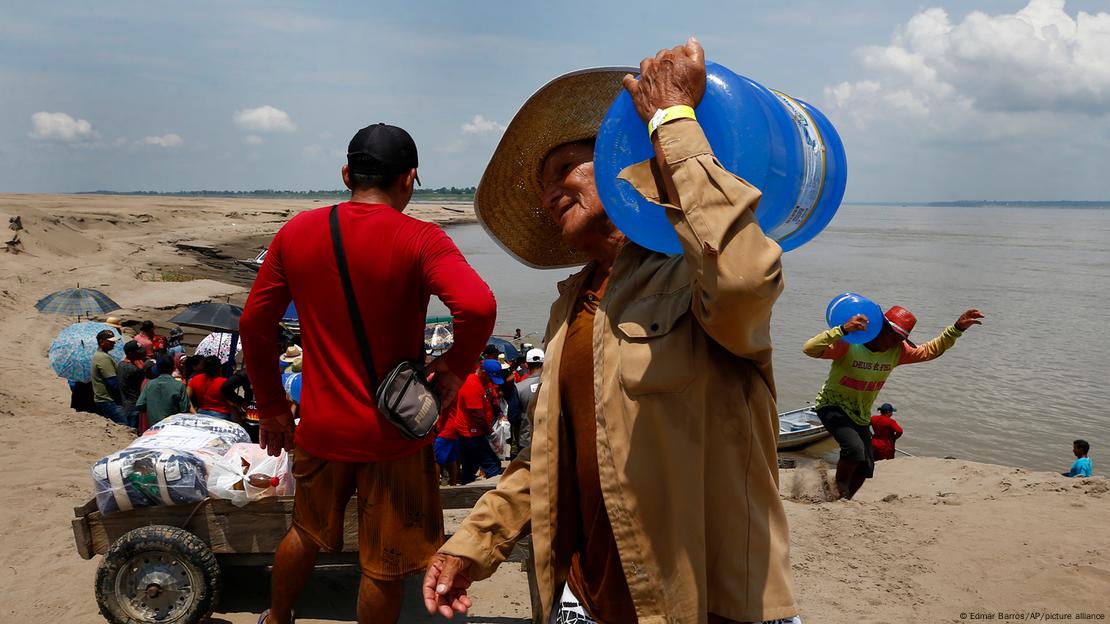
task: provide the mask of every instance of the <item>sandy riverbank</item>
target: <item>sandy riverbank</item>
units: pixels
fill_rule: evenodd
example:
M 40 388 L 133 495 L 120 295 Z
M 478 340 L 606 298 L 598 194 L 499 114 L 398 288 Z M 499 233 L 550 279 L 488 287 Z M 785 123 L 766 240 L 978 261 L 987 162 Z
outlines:
M 32 304 L 44 294 L 77 284 L 104 290 L 126 309 L 114 314 L 133 320 L 169 318 L 179 306 L 213 298 L 242 303 L 251 274 L 234 270 L 232 259 L 252 257 L 286 219 L 313 204 L 292 200 L 0 195 L 0 224 L 16 214 L 22 217 L 24 254 L 0 254 L 0 316 L 7 331 L 7 356 L 0 361 L 0 472 L 7 482 L 0 518 L 0 622 L 99 622 L 92 588 L 97 560 L 83 561 L 75 553 L 69 522 L 73 508 L 91 497 L 88 467 L 99 457 L 128 443 L 127 431 L 96 416 L 70 412 L 67 385 L 52 374 L 45 358 L 49 342 L 71 319 L 37 314 Z M 792 550 L 800 606 L 806 622 L 959 622 L 960 614 L 1036 612 L 1110 614 L 1110 527 L 1103 520 L 1110 512 L 1110 496 L 1105 478 L 1070 480 L 1057 475 L 962 461 L 915 458 L 880 463 L 878 477 L 852 502 L 825 502 L 816 463 L 782 472 L 782 490 L 792 528 Z M 508 564 L 492 580 L 474 585 L 475 607 L 471 622 L 524 622 L 528 616 L 526 580 L 518 565 Z M 319 575 L 303 605 L 301 622 L 352 621 L 355 576 L 342 570 Z M 248 568 L 229 573 L 217 621 L 250 624 L 266 603 L 267 572 Z M 408 214 L 446 224 L 473 221 L 470 208 L 413 205 Z M 208 257 L 177 248 L 178 243 L 211 247 Z M 424 621 L 413 608 L 404 621 Z

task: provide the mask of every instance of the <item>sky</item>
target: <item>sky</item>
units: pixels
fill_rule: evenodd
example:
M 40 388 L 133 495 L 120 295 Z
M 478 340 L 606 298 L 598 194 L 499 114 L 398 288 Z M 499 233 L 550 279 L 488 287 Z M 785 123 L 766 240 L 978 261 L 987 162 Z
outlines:
M 971 0 L 912 3 L 883 0 L 794 0 L 790 2 L 523 1 L 303 2 L 244 0 L 198 0 L 180 3 L 123 0 L 27 2 L 0 0 L 0 193 L 157 190 L 340 189 L 346 144 L 357 128 L 380 121 L 407 128 L 420 148 L 420 176 L 426 187 L 475 186 L 506 125 L 528 96 L 556 75 L 588 66 L 631 65 L 694 34 L 705 46 L 706 57 L 756 81 L 814 104 L 833 121 L 845 145 L 849 166 L 848 201 L 1041 200 L 1108 200 L 1110 191 L 1110 0 Z

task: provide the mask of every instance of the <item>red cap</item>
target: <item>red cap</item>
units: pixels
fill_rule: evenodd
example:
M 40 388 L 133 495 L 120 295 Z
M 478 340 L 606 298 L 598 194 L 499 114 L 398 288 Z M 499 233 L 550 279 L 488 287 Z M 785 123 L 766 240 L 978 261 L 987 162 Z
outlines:
M 886 311 L 884 316 L 889 326 L 899 335 L 904 339 L 908 338 L 916 323 L 916 317 L 908 310 L 900 306 L 893 306 Z

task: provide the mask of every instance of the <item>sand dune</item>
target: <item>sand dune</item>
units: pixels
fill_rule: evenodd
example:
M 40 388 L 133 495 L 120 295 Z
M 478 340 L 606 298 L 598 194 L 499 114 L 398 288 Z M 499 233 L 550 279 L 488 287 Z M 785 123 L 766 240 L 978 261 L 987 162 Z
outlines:
M 22 216 L 24 254 L 0 254 L 0 317 L 6 330 L 6 357 L 0 359 L 0 471 L 6 482 L 0 522 L 0 622 L 99 622 L 92 586 L 98 560 L 84 561 L 75 553 L 69 523 L 73 508 L 91 498 L 90 465 L 99 457 L 128 443 L 128 431 L 97 416 L 69 411 L 68 387 L 50 371 L 45 355 L 52 338 L 73 319 L 38 314 L 32 304 L 47 293 L 77 284 L 103 289 L 125 308 L 120 314 L 130 320 L 169 318 L 176 306 L 212 298 L 241 302 L 251 274 L 233 271 L 233 258 L 253 256 L 285 220 L 312 203 L 282 200 L 0 195 L 0 217 Z M 1052 474 L 953 460 L 914 458 L 879 463 L 878 477 L 853 502 L 826 502 L 828 487 L 816 463 L 782 472 L 782 492 L 792 527 L 792 554 L 801 609 L 807 623 L 900 622 L 961 622 L 960 613 L 1100 613 L 1110 618 L 1110 524 L 1110 496 L 1105 478 L 1071 480 Z M 474 585 L 475 607 L 471 622 L 523 622 L 529 613 L 525 578 L 518 565 L 508 564 L 492 580 Z M 301 622 L 353 621 L 355 574 L 333 570 L 320 574 L 304 600 Z M 217 622 L 252 623 L 266 603 L 268 581 L 265 569 L 229 570 Z M 445 223 L 473 220 L 472 212 L 414 205 L 409 214 Z M 179 243 L 208 246 L 213 250 L 207 258 L 175 247 Z M 411 600 L 404 621 L 425 621 Z

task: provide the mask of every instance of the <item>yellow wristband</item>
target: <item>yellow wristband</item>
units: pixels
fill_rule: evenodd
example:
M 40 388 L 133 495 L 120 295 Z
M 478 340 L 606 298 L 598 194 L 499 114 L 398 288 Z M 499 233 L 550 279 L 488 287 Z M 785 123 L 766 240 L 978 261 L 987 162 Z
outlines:
M 695 113 L 692 107 L 685 105 L 677 105 L 662 109 L 658 109 L 650 120 L 648 124 L 649 137 L 651 137 L 658 128 L 660 126 L 677 119 L 696 119 Z

